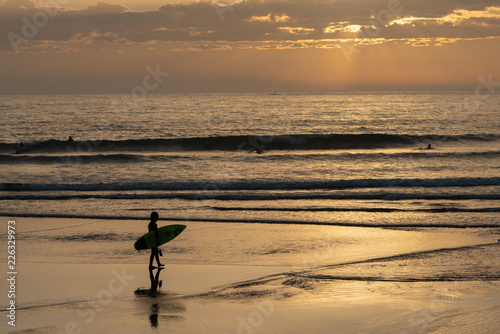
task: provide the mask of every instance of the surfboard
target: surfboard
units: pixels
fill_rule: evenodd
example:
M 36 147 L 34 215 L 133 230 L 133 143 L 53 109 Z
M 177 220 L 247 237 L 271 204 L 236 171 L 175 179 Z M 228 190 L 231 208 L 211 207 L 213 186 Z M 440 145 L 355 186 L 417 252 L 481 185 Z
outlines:
M 134 248 L 139 251 L 140 250 L 144 250 L 153 248 L 164 244 L 172 240 L 178 236 L 186 227 L 185 225 L 175 224 L 177 225 L 169 225 L 158 228 L 159 244 L 156 244 L 156 239 L 155 232 L 151 231 L 145 234 L 138 239 L 134 244 Z

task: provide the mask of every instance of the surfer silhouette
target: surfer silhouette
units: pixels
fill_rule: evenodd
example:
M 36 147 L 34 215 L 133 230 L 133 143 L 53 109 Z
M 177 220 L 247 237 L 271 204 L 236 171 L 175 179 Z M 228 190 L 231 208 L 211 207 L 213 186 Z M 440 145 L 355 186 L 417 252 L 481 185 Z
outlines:
M 156 240 L 156 244 L 159 244 L 159 240 L 158 227 L 156 223 L 159 217 L 158 213 L 156 212 L 152 212 L 150 216 L 151 221 L 150 222 L 148 226 L 148 231 L 155 231 Z M 153 269 L 153 261 L 156 257 L 156 261 L 159 267 L 164 265 L 160 263 L 159 256 L 159 252 L 158 247 L 154 247 L 151 249 L 151 253 L 149 267 Z

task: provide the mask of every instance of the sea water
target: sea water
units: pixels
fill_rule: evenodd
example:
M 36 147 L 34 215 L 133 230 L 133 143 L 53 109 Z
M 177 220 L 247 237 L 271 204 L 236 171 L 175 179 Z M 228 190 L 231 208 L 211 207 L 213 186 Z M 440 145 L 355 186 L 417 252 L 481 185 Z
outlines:
M 154 95 L 134 99 L 125 95 L 79 95 L 1 96 L 2 123 L 0 137 L 0 163 L 2 167 L 0 190 L 0 212 L 5 215 L 147 219 L 151 210 L 163 211 L 163 217 L 171 220 L 335 224 L 369 226 L 389 226 L 499 227 L 500 189 L 500 95 L 481 95 L 460 92 L 438 93 L 392 93 L 285 94 L 281 95 L 246 94 L 188 94 Z M 91 201 L 91 207 L 81 204 Z

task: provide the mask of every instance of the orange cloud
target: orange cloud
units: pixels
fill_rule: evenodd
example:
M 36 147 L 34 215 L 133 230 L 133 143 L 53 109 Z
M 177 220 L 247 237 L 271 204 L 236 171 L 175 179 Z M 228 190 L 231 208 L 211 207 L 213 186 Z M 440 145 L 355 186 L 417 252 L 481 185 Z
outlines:
M 422 22 L 423 24 L 428 23 L 445 24 L 447 23 L 456 26 L 461 24 L 465 21 L 473 19 L 493 19 L 500 20 L 500 7 L 486 7 L 485 10 L 478 11 L 478 10 L 472 11 L 474 10 L 457 9 L 453 10 L 453 12 L 444 16 L 435 18 L 425 17 L 415 17 L 411 16 L 402 18 L 395 19 L 389 22 L 389 25 L 414 25 L 415 23 Z
M 278 27 L 278 30 L 289 33 L 290 34 L 301 35 L 313 33 L 316 30 L 313 28 L 295 27 Z
M 290 18 L 288 15 L 284 14 L 278 15 L 280 14 L 275 14 L 269 13 L 268 15 L 264 16 L 253 16 L 249 19 L 246 21 L 253 22 L 266 22 L 271 23 L 275 22 L 279 23 L 283 22 L 287 22 Z

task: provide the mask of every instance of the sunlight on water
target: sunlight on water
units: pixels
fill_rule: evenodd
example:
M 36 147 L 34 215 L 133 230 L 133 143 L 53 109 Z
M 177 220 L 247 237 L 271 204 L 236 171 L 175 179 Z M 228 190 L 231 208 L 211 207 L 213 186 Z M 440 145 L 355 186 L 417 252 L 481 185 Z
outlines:
M 248 134 L 252 135 L 350 133 L 446 134 L 497 133 L 499 126 L 498 117 L 490 118 L 497 112 L 499 95 L 492 95 L 486 101 L 482 100 L 479 107 L 481 112 L 457 112 L 453 109 L 472 95 L 465 93 L 344 93 L 329 95 L 307 94 L 293 94 L 276 96 L 249 94 L 195 94 L 149 95 L 136 109 L 124 111 L 112 108 L 113 101 L 120 102 L 122 95 L 30 96 L 1 96 L 2 112 L 10 121 L 10 126 L 0 134 L 0 142 L 29 142 L 37 140 L 57 139 L 64 140 L 70 135 L 81 140 L 109 139 L 120 140 L 135 138 L 170 138 L 218 136 Z

